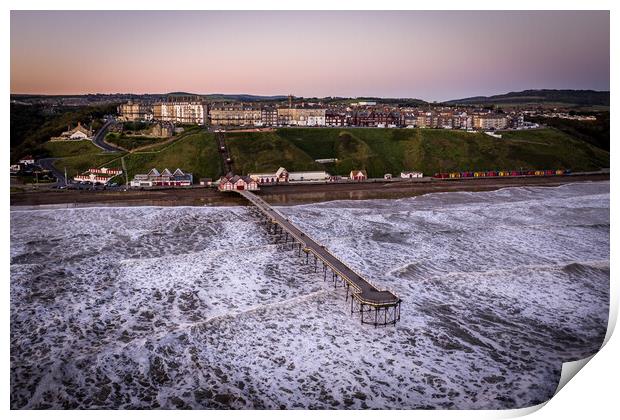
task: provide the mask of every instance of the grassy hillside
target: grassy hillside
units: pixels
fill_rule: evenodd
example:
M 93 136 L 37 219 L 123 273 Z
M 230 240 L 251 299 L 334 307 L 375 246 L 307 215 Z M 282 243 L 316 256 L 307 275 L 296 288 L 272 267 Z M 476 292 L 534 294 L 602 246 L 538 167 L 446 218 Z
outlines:
M 10 127 L 11 163 L 30 153 L 36 157 L 46 157 L 46 149 L 44 145 L 51 137 L 60 135 L 70 124 L 73 128 L 78 121 L 87 126 L 92 123 L 95 130 L 102 126 L 101 117 L 115 112 L 115 105 L 108 105 L 77 107 L 60 107 L 52 114 L 47 113 L 45 107 L 38 105 L 26 105 L 10 104 Z
M 185 134 L 181 135 L 172 143 L 164 145 L 157 144 L 148 150 L 129 153 L 105 153 L 88 141 L 70 142 L 48 142 L 44 146 L 49 155 L 60 158 L 54 165 L 62 171 L 66 166 L 68 175 L 72 176 L 93 166 L 99 167 L 105 165 L 112 167 L 121 167 L 121 157 L 124 157 L 125 163 L 130 181 L 136 173 L 145 173 L 154 167 L 161 171 L 166 167 L 173 171 L 177 168 L 193 173 L 196 182 L 201 177 L 217 178 L 222 172 L 216 141 L 213 134 L 200 129 L 194 128 Z
M 195 130 L 181 137 L 174 142 L 159 150 L 142 151 L 125 154 L 124 159 L 130 181 L 136 173 L 147 173 L 151 168 L 156 168 L 161 171 L 166 167 L 172 171 L 178 168 L 192 173 L 197 182 L 199 178 L 206 177 L 217 178 L 222 172 L 217 145 L 214 135 L 203 130 Z M 113 162 L 114 166 L 121 166 L 120 158 Z
M 244 174 L 262 171 L 274 171 L 283 166 L 290 170 L 322 169 L 321 165 L 314 162 L 314 158 L 304 151 L 297 147 L 290 141 L 274 132 L 249 132 L 233 133 L 226 133 L 226 140 L 234 166 L 236 172 Z M 306 130 L 307 134 L 311 135 L 313 130 Z
M 556 129 L 504 132 L 501 140 L 484 134 L 447 130 L 421 129 L 290 129 L 268 132 L 249 132 L 227 133 L 226 138 L 237 173 L 246 174 L 252 172 L 275 171 L 280 165 L 292 171 L 325 169 L 333 174 L 346 175 L 353 169 L 366 169 L 370 177 L 381 177 L 386 173 L 398 174 L 402 170 L 417 170 L 429 174 L 445 171 L 508 169 L 520 169 L 569 168 L 575 170 L 593 170 L 609 166 L 609 152 L 603 150 Z M 193 173 L 196 180 L 201 177 L 217 178 L 222 171 L 215 135 L 197 127 L 178 137 L 173 143 L 156 145 L 152 149 L 123 154 L 103 153 L 88 142 L 66 143 L 46 143 L 46 149 L 51 155 L 63 157 L 56 165 L 61 171 L 66 164 L 70 174 L 87 169 L 92 165 L 121 166 L 120 155 L 124 156 L 130 179 L 137 173 L 144 173 L 155 166 L 160 170 L 166 167 L 172 170 L 179 168 Z M 322 158 L 339 158 L 337 163 L 324 165 L 314 162 Z
M 609 153 L 554 129 L 513 132 L 505 132 L 503 139 L 496 139 L 481 133 L 469 133 L 460 131 L 425 129 L 281 129 L 271 133 L 265 133 L 257 140 L 258 133 L 240 133 L 236 135 L 234 156 L 236 167 L 246 173 L 248 166 L 257 171 L 272 170 L 281 165 L 290 170 L 298 170 L 322 167 L 335 174 L 347 175 L 352 168 L 365 168 L 371 177 L 379 177 L 388 172 L 396 174 L 403 170 L 419 170 L 429 174 L 442 171 L 523 168 L 570 168 L 574 170 L 586 170 L 609 166 Z M 313 161 L 321 158 L 339 158 L 338 164 L 320 165 Z M 265 157 L 256 154 L 258 144 L 264 150 L 269 150 Z M 238 147 L 241 143 L 247 147 Z
M 606 112 L 600 112 L 595 114 L 597 119 L 594 121 L 585 121 L 556 118 L 536 117 L 529 117 L 528 120 L 553 127 L 573 137 L 587 142 L 595 146 L 608 151 L 610 150 L 610 115 L 608 111 Z
M 165 137 L 137 136 L 129 136 L 118 133 L 107 133 L 106 136 L 105 141 L 118 147 L 125 150 L 132 151 L 130 150 L 140 149 L 162 143 L 168 142 L 172 139 Z
M 104 152 L 93 144 L 88 140 L 81 141 L 61 142 L 47 142 L 42 145 L 42 148 L 48 156 L 60 158 L 54 165 L 63 172 L 66 167 L 68 177 L 85 171 L 94 166 L 99 167 L 104 165 L 120 156 L 120 153 L 114 153 Z

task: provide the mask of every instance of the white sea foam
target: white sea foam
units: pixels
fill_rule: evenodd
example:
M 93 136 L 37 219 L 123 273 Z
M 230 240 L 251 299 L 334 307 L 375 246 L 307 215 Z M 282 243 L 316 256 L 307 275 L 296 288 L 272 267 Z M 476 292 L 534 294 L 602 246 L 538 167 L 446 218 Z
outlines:
M 147 408 L 151 407 L 324 408 L 515 408 L 539 403 L 551 397 L 559 378 L 561 362 L 585 357 L 598 350 L 606 330 L 609 294 L 609 182 L 547 188 L 510 188 L 489 192 L 442 193 L 395 200 L 340 201 L 280 208 L 283 213 L 377 285 L 394 290 L 403 300 L 402 319 L 394 329 L 363 326 L 351 315 L 341 290 L 335 290 L 290 250 L 273 244 L 246 207 L 157 207 L 93 208 L 11 212 L 11 408 Z

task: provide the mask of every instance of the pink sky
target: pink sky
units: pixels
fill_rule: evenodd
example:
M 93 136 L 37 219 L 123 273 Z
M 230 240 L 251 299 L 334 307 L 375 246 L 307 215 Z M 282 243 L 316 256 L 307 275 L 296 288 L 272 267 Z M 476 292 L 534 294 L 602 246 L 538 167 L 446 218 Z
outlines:
M 130 12 L 12 11 L 11 16 L 11 93 L 67 94 L 96 93 L 164 93 L 172 91 L 186 91 L 194 93 L 241 93 L 271 95 L 292 93 L 297 96 L 352 96 L 414 97 L 428 100 L 442 100 L 535 88 L 609 89 L 609 12 L 584 11 L 508 12 L 333 12 L 219 12 L 211 11 L 189 12 Z

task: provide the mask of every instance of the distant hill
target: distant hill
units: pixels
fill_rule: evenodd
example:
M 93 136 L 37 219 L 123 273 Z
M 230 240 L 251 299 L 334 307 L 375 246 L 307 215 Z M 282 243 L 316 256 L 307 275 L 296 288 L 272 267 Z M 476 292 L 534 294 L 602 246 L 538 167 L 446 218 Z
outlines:
M 491 96 L 481 96 L 451 100 L 444 103 L 449 104 L 474 105 L 490 105 L 494 104 L 498 105 L 509 104 L 540 104 L 553 103 L 578 106 L 609 106 L 610 102 L 610 91 L 580 90 L 558 90 L 544 89 L 542 90 L 527 90 L 519 92 L 512 92 L 504 94 Z

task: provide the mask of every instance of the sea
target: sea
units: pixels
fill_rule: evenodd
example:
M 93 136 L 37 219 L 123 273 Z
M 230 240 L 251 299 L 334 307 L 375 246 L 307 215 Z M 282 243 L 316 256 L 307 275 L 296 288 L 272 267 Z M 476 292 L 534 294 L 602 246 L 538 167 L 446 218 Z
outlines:
M 274 243 L 250 207 L 97 207 L 68 209 L 10 210 L 10 405 L 12 409 L 225 409 L 501 409 L 529 407 L 551 399 L 556 389 L 563 363 L 596 354 L 605 336 L 609 312 L 610 258 L 610 182 L 589 182 L 550 187 L 516 187 L 487 192 L 446 192 L 401 199 L 334 201 L 277 208 L 281 212 L 378 287 L 391 290 L 402 298 L 401 319 L 395 326 L 379 328 L 361 324 L 345 301 L 345 293 L 288 248 Z

